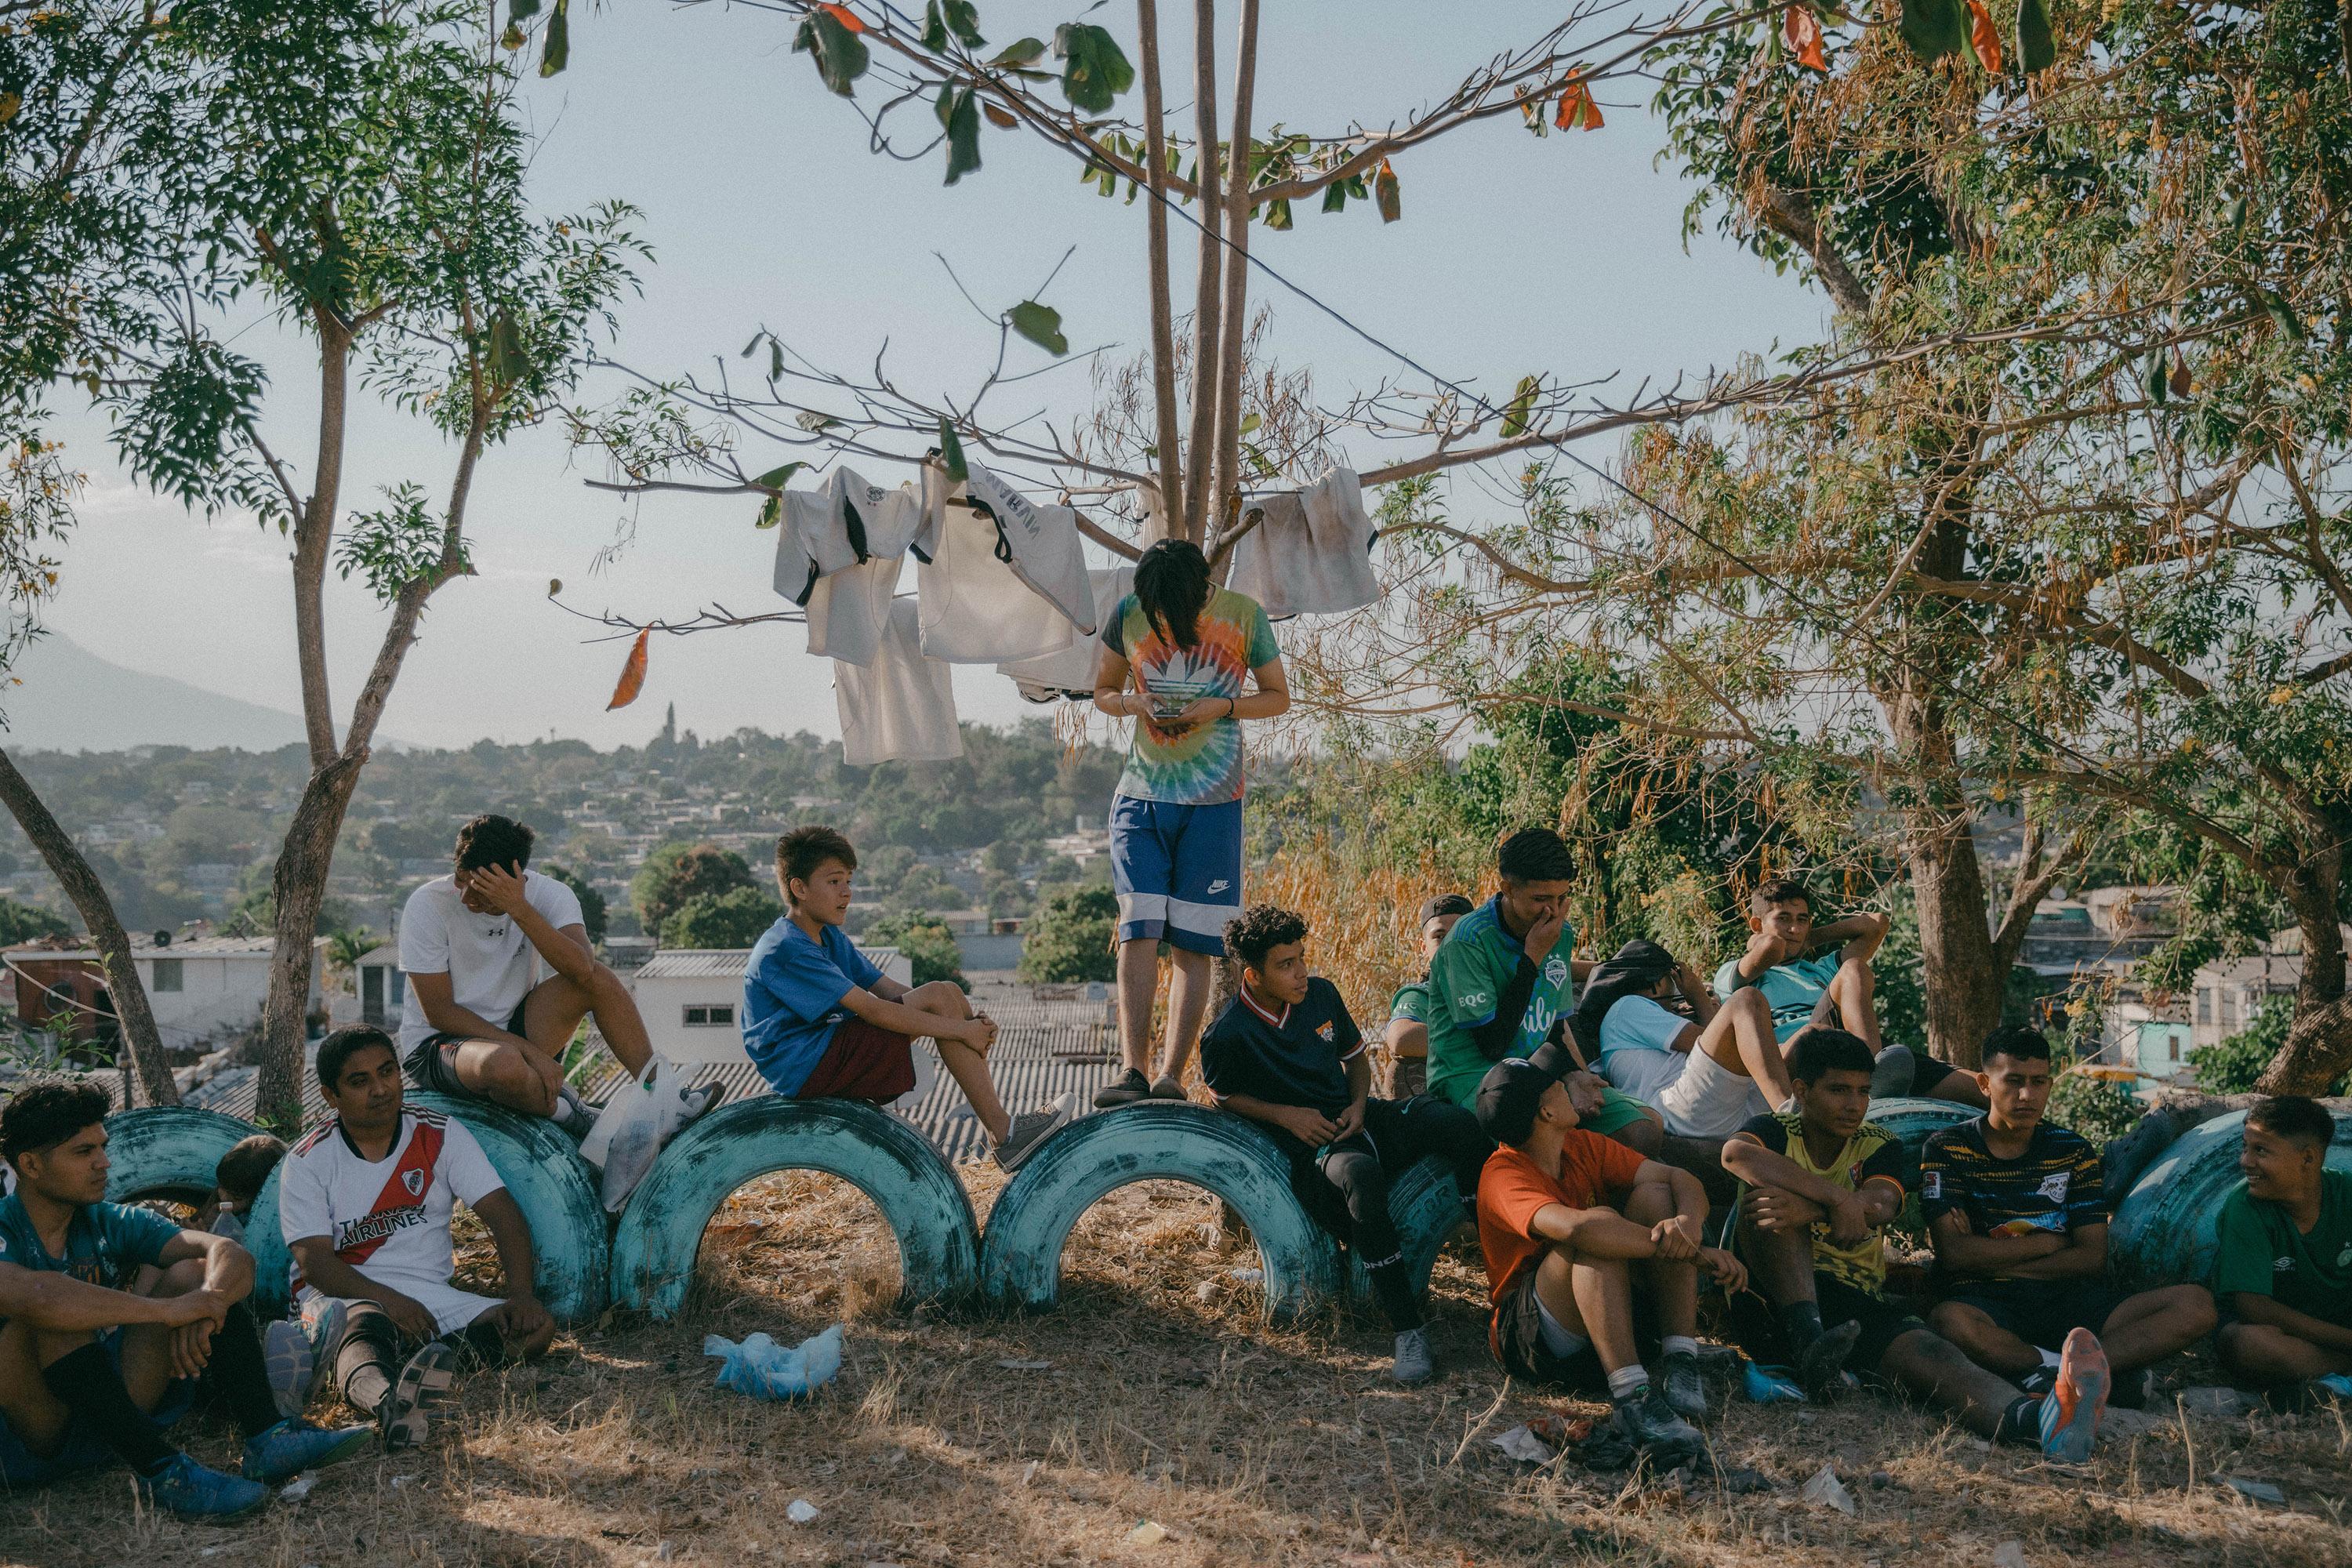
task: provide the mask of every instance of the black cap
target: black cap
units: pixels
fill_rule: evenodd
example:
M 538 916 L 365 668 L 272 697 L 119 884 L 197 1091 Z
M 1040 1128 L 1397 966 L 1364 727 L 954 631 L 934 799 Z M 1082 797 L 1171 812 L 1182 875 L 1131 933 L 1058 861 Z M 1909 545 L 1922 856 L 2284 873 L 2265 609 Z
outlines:
M 1422 907 L 1418 923 L 1425 925 L 1430 921 L 1440 917 L 1466 915 L 1472 911 L 1475 906 L 1466 897 L 1457 893 L 1448 893 L 1428 899 Z
M 1476 1094 L 1475 1111 L 1482 1130 L 1497 1143 L 1516 1146 L 1526 1142 L 1535 1127 L 1539 1102 L 1545 1091 L 1559 1079 L 1559 1073 L 1525 1058 L 1510 1058 L 1498 1062 L 1483 1077 Z

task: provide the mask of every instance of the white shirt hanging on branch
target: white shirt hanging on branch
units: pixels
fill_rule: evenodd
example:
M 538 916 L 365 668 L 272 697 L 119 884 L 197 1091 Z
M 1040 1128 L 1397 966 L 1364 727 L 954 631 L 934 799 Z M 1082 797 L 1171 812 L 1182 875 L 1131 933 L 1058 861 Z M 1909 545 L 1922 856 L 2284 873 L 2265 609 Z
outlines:
M 1032 658 L 998 663 L 997 673 L 1014 679 L 1023 699 L 1040 704 L 1065 698 L 1091 698 L 1098 670 L 1100 644 L 1090 637 L 1074 642 L 1068 647 Z M 1132 588 L 1134 566 L 1124 565 L 1115 568 L 1097 568 L 1090 571 L 1097 626 L 1108 619 Z
M 1302 490 L 1252 497 L 1244 512 L 1263 509 L 1264 516 L 1234 546 L 1229 586 L 1258 601 L 1272 619 L 1302 614 L 1338 614 L 1376 603 L 1381 589 L 1369 556 L 1375 534 L 1363 505 L 1359 477 L 1350 468 L 1332 468 Z
M 924 536 L 918 539 L 921 649 L 932 658 L 961 663 L 989 663 L 1035 657 L 1067 647 L 1080 631 L 1090 635 L 1095 626 L 1094 602 L 1073 510 L 1060 506 L 1037 507 L 975 464 L 962 498 L 950 489 L 943 469 L 926 468 Z M 950 503 L 968 497 L 970 506 Z
M 902 558 L 923 525 L 922 498 L 911 484 L 887 489 L 869 483 L 853 470 L 842 467 L 817 490 L 786 490 L 774 577 L 775 591 L 808 610 L 809 652 L 863 666 L 870 662 L 881 642 Z
M 868 766 L 887 761 L 944 761 L 963 755 L 949 666 L 921 652 L 918 605 L 901 598 L 890 603 L 887 627 L 872 659 L 864 668 L 837 659 L 834 665 L 836 701 L 843 734 L 844 763 L 852 766 Z

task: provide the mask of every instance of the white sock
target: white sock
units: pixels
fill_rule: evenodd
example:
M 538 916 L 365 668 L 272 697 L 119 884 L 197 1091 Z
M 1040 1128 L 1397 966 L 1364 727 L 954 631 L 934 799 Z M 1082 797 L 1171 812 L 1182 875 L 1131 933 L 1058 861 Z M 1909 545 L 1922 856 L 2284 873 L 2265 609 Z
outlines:
M 1612 1400 L 1623 1401 L 1635 1395 L 1647 1386 L 1650 1380 L 1644 1368 L 1638 1363 L 1609 1373 L 1607 1380 Z
M 2056 1368 L 2061 1364 L 2062 1357 L 2058 1352 L 2036 1347 L 2043 1366 L 2047 1368 Z
M 1698 1343 L 1695 1337 L 1681 1335 L 1666 1335 L 1662 1337 L 1662 1352 L 1664 1356 L 1688 1355 L 1695 1358 L 1698 1352 Z
M 1795 1113 L 1799 1109 L 1795 1096 L 1792 1094 L 1775 1109 L 1780 1113 Z

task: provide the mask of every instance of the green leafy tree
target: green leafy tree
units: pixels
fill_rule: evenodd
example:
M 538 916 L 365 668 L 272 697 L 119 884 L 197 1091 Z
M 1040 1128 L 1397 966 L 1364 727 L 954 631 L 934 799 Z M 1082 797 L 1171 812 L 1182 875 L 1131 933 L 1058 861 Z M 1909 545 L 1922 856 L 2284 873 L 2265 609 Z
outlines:
M 969 990 L 961 964 L 961 949 L 948 926 L 921 913 L 901 915 L 886 915 L 874 921 L 861 936 L 861 942 L 868 946 L 893 945 L 909 960 L 913 984 L 919 985 L 943 979 Z
M 670 948 L 706 949 L 749 949 L 785 912 L 780 901 L 762 889 L 747 884 L 715 892 L 696 892 L 677 906 L 659 928 L 663 946 Z
M 2263 1076 L 2284 1047 L 2293 1026 L 2295 1006 L 2293 996 L 2278 994 L 2265 996 L 2248 1026 L 2214 1045 L 2192 1049 L 2188 1056 L 2199 1088 L 2220 1095 L 2256 1091 Z M 2328 1096 L 2352 1095 L 2352 1070 L 2348 1070 L 2320 1091 Z
M 1040 983 L 1108 982 L 1116 979 L 1116 958 L 1113 942 L 1118 921 L 1117 896 L 1107 888 L 1083 888 L 1054 893 L 1026 925 L 1017 972 L 1022 979 Z
M 583 929 L 593 948 L 602 948 L 607 932 L 608 910 L 605 898 L 581 876 L 559 865 L 549 864 L 536 868 L 543 874 L 562 883 L 572 891 L 582 906 Z
M 645 930 L 665 934 L 670 919 L 689 901 L 698 897 L 717 897 L 735 890 L 758 889 L 750 867 L 741 856 L 712 843 L 666 843 L 648 856 L 631 883 L 631 901 Z
M 52 937 L 65 937 L 70 933 L 66 922 L 48 911 L 5 897 L 0 897 L 0 947 Z

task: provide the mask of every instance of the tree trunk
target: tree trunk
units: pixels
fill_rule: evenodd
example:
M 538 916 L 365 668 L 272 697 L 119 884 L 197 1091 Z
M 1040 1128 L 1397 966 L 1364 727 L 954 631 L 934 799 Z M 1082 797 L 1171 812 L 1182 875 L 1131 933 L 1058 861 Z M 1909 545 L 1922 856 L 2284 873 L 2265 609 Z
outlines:
M 319 442 L 311 496 L 295 523 L 293 566 L 298 656 L 306 734 L 313 771 L 330 765 L 337 755 L 334 718 L 329 686 L 323 616 L 323 584 L 338 509 L 345 436 L 351 331 L 332 312 L 321 308 L 313 313 L 320 337 L 320 401 Z
M 1216 403 L 1216 430 L 1213 474 L 1204 541 L 1214 541 L 1237 521 L 1236 505 L 1241 489 L 1238 447 L 1247 330 L 1248 250 L 1251 236 L 1251 136 L 1260 0 L 1242 0 L 1225 210 L 1229 240 L 1221 310 L 1221 345 L 1213 382 Z
M 1201 236 L 1193 331 L 1189 438 L 1184 455 L 1183 489 L 1186 511 L 1167 513 L 1172 536 L 1203 542 L 1212 510 L 1207 501 L 1215 437 L 1215 374 L 1220 342 L 1220 296 L 1223 261 L 1221 191 L 1218 174 L 1219 144 L 1214 85 L 1214 0 L 1195 0 L 1195 97 L 1197 152 L 1196 187 L 1199 195 Z
M 2290 892 L 2302 938 L 2303 962 L 2294 1017 L 2284 1046 L 2255 1084 L 2263 1094 L 2326 1095 L 2336 1079 L 2352 1068 L 2352 999 L 2347 999 L 2345 949 L 2337 903 L 2341 867 L 2340 852 L 2330 848 L 2307 860 Z
M 1176 385 L 1166 186 L 1167 143 L 1165 135 L 1156 0 L 1138 0 L 1141 77 L 1144 100 L 1148 211 L 1148 265 L 1150 294 L 1152 374 L 1158 469 L 1161 492 L 1160 514 L 1164 520 L 1184 515 Z
M 80 916 L 99 953 L 122 1037 L 136 1067 L 138 1081 L 150 1105 L 177 1105 L 181 1100 L 168 1066 L 147 994 L 131 956 L 129 939 L 102 885 L 80 852 L 5 752 L 0 750 L 0 795 L 28 840 L 34 845 Z
M 1982 1040 L 2001 1020 L 2008 966 L 1999 960 L 1989 927 L 1987 892 L 1971 830 L 1971 816 L 1963 799 L 1905 811 L 1905 849 L 1911 874 L 1921 940 L 1928 1052 L 1956 1066 L 1973 1069 L 1979 1064 Z

